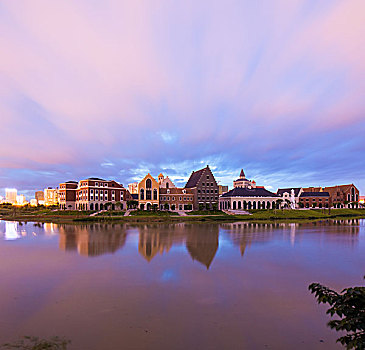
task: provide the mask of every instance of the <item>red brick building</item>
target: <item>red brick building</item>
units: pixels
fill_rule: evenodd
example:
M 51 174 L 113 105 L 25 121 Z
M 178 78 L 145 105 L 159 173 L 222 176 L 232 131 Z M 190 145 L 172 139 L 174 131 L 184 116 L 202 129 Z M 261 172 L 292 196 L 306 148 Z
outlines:
M 303 208 L 330 208 L 331 206 L 330 196 L 328 192 L 323 191 L 321 192 L 302 192 L 299 197 L 299 206 Z
M 76 208 L 76 190 L 79 184 L 75 181 L 67 181 L 69 182 L 61 183 L 59 186 L 59 198 L 60 208 L 64 210 L 75 210 Z
M 330 193 L 331 200 L 333 207 L 338 208 L 352 208 L 358 206 L 359 198 L 359 191 L 353 183 L 348 185 L 342 185 L 329 187 L 325 187 L 324 190 Z
M 61 209 L 92 210 L 98 211 L 105 209 L 109 209 L 116 210 L 118 205 L 118 209 L 126 209 L 126 202 L 133 199 L 128 190 L 124 188 L 122 184 L 120 184 L 113 180 L 106 180 L 98 178 L 90 178 L 88 179 L 82 180 L 77 183 L 71 181 L 66 183 L 60 184 L 60 189 L 59 191 L 62 196 L 62 200 L 60 200 Z M 74 206 L 71 204 L 74 199 Z
M 160 194 L 159 192 L 160 197 L 159 201 L 160 205 L 160 210 L 181 211 L 192 210 L 194 201 L 194 192 L 192 189 L 178 188 L 160 188 Z

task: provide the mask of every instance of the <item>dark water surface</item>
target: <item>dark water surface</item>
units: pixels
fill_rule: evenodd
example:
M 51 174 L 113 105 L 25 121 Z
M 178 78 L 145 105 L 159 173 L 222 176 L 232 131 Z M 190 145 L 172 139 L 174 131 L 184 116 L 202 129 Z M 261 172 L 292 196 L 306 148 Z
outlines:
M 25 335 L 36 335 L 41 337 L 64 336 L 72 341 L 71 349 L 99 350 L 104 349 L 342 349 L 335 341 L 339 335 L 327 327 L 326 307 L 317 305 L 314 297 L 307 290 L 309 283 L 317 281 L 339 290 L 352 285 L 362 285 L 365 271 L 365 220 L 304 224 L 188 224 L 112 225 L 96 224 L 82 226 L 4 222 L 0 222 L 0 344 Z

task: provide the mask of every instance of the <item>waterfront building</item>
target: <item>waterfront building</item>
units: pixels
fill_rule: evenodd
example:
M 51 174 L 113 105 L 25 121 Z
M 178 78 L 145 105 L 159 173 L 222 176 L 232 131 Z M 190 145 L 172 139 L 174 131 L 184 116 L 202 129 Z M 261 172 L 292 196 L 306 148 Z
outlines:
M 139 206 L 139 210 L 150 210 L 154 208 L 158 209 L 159 205 L 159 183 L 152 177 L 149 172 L 138 184 Z
M 272 209 L 277 207 L 278 203 L 278 199 L 281 199 L 278 194 L 276 194 L 267 190 L 261 186 L 256 186 L 256 183 L 247 179 L 242 169 L 239 178 L 233 182 L 234 188 L 221 196 L 220 195 L 219 202 L 219 210 L 235 210 L 260 209 Z
M 300 201 L 300 196 L 303 191 L 303 188 L 297 188 L 293 187 L 295 188 L 287 188 L 279 189 L 277 190 L 277 194 L 282 198 L 284 203 L 288 203 L 289 206 L 291 201 L 292 189 L 294 193 L 295 206 L 295 210 L 296 209 L 301 205 L 299 205 Z
M 164 177 L 164 176 L 161 172 L 158 177 L 158 180 L 160 189 L 163 188 L 169 189 L 170 188 L 176 188 L 176 187 L 172 181 L 168 176 Z
M 138 182 L 135 182 L 128 184 L 128 187 L 129 193 L 133 195 L 134 194 L 138 194 Z
M 34 207 L 38 205 L 38 203 L 37 199 L 33 198 L 30 200 L 30 205 Z
M 330 195 L 329 193 L 325 191 L 320 191 L 322 192 L 302 192 L 300 195 L 300 199 L 299 206 L 302 208 L 330 208 L 331 206 Z
M 111 209 L 111 210 L 122 209 L 120 210 L 126 209 L 128 199 L 132 201 L 132 197 L 127 189 L 124 188 L 123 185 L 113 180 L 106 180 L 99 178 L 88 178 L 78 182 L 71 181 L 60 184 L 61 208 L 62 209 L 88 210 L 95 211 Z
M 57 205 L 59 204 L 58 199 L 58 189 L 54 189 L 54 188 L 49 187 L 44 190 L 44 205 L 47 206 Z
M 342 185 L 326 187 L 325 186 L 324 191 L 328 192 L 331 198 L 331 202 L 334 208 L 352 208 L 357 206 L 359 201 L 359 191 L 353 183 L 348 185 Z
M 59 198 L 60 208 L 64 210 L 75 210 L 76 208 L 76 192 L 78 185 L 79 184 L 75 181 L 68 181 L 59 185 Z
M 361 207 L 365 207 L 365 196 L 360 196 L 359 199 L 359 203 Z
M 15 189 L 6 188 L 5 191 L 5 200 L 7 203 L 16 204 L 17 200 L 17 190 Z
M 193 171 L 188 181 L 185 186 L 185 189 L 190 189 L 194 195 L 193 210 L 204 209 L 212 209 L 218 205 L 218 185 L 212 172 L 208 165 L 206 167 L 197 171 Z
M 179 211 L 187 211 L 193 209 L 194 197 L 194 192 L 192 189 L 180 188 L 173 187 L 171 188 L 160 188 L 160 210 Z

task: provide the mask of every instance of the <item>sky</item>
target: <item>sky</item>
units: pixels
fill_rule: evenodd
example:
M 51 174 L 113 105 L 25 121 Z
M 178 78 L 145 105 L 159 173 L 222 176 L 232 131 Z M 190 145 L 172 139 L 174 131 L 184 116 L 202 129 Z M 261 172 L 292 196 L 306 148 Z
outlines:
M 26 194 L 70 180 L 78 180 L 93 176 L 116 180 L 124 184 L 140 180 L 149 172 L 156 177 L 161 171 L 182 186 L 192 171 L 210 165 L 219 184 L 231 185 L 243 167 L 247 177 L 272 190 L 282 187 L 319 186 L 353 183 L 365 193 L 365 0 L 300 0 L 150 1 L 42 0 L 24 1 L 2 0 L 0 7 L 0 196 L 6 187 L 14 187 Z

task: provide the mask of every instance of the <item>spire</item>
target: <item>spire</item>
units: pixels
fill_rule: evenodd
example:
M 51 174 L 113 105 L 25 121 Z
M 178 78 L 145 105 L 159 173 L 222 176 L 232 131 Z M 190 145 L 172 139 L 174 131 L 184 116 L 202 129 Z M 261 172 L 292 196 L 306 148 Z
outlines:
M 243 169 L 241 169 L 240 176 L 240 178 L 245 178 L 245 175 Z

